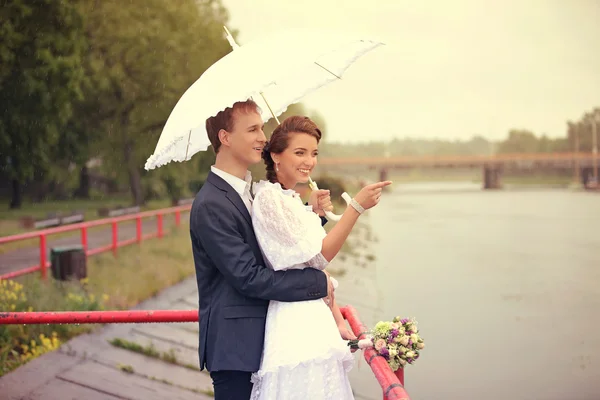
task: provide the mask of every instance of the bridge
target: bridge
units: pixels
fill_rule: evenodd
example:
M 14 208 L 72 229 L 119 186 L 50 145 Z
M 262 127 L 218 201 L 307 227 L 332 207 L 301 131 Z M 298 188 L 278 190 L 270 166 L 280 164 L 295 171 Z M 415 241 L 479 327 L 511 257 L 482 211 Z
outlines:
M 598 182 L 598 162 L 596 153 L 566 152 L 564 153 L 522 153 L 483 155 L 459 155 L 439 156 L 435 155 L 388 157 L 327 157 L 319 160 L 319 165 L 331 167 L 360 166 L 380 169 L 380 180 L 386 180 L 389 169 L 426 168 L 483 168 L 483 189 L 496 189 L 501 187 L 501 177 L 503 170 L 507 168 L 522 169 L 547 168 L 564 169 L 572 169 L 574 173 L 574 181 L 578 181 L 587 186 L 593 177 Z

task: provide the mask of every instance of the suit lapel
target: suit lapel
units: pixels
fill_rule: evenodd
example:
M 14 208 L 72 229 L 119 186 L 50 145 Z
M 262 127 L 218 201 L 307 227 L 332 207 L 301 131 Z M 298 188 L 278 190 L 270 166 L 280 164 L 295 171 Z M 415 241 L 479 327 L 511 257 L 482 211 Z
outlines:
M 242 214 L 246 220 L 251 226 L 251 217 L 245 204 L 238 193 L 225 181 L 214 173 L 210 172 L 208 173 L 207 181 L 211 183 L 221 190 L 225 192 L 227 198 L 238 210 Z

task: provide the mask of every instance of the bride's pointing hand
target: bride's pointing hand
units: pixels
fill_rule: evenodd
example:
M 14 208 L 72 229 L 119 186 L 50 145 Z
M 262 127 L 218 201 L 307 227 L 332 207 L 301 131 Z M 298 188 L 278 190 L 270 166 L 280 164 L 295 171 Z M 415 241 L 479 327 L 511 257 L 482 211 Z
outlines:
M 383 188 L 391 184 L 391 181 L 383 181 L 379 182 L 365 186 L 358 192 L 354 198 L 365 210 L 369 209 L 373 207 L 379 203 L 382 194 Z

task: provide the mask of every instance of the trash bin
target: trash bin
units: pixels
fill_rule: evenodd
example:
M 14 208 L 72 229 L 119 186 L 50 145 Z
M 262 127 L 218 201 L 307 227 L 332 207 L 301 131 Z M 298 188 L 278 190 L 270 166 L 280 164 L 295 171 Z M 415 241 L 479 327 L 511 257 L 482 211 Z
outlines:
M 63 281 L 73 279 L 79 280 L 87 277 L 87 258 L 83 246 L 79 245 L 80 246 L 74 246 L 56 247 L 51 249 L 50 259 L 51 263 L 51 271 L 54 279 Z

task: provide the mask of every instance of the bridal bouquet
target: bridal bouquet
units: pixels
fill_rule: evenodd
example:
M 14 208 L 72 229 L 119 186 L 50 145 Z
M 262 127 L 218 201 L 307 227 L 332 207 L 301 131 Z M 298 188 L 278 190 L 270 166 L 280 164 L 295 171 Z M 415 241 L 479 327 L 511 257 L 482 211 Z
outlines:
M 391 321 L 381 321 L 377 323 L 372 331 L 369 331 L 365 339 L 349 341 L 348 345 L 354 349 L 364 349 L 373 347 L 377 353 L 384 357 L 393 371 L 403 368 L 407 363 L 412 364 L 420 357 L 420 352 L 425 346 L 423 339 L 420 336 L 417 326 L 417 322 L 413 319 L 396 317 Z

